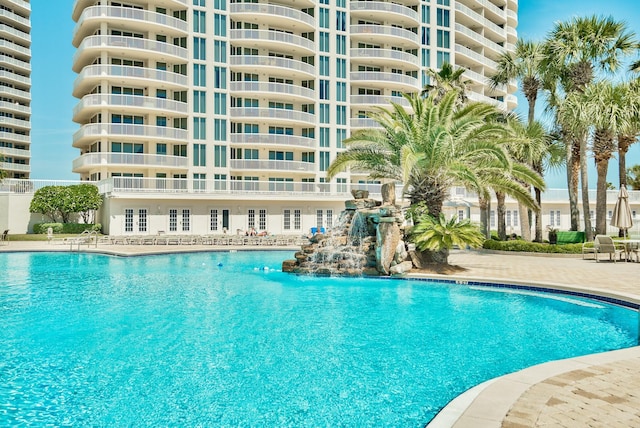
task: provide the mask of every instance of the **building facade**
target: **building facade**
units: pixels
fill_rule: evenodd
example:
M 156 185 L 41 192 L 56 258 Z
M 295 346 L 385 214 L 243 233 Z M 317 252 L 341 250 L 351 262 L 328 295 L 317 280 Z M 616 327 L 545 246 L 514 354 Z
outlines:
M 424 70 L 440 68 L 445 61 L 466 69 L 464 77 L 470 80 L 470 99 L 488 101 L 508 110 L 516 106 L 515 84 L 491 89 L 486 78 L 496 72 L 495 58 L 516 43 L 517 0 L 409 0 L 391 1 L 303 0 L 251 1 L 205 0 L 76 0 L 72 16 L 76 24 L 73 36 L 75 81 L 72 94 L 79 100 L 72 117 L 80 127 L 73 137 L 73 146 L 80 151 L 72 166 L 81 179 L 98 182 L 106 198 L 102 224 L 110 234 L 237 232 L 251 228 L 277 233 L 306 233 L 313 227 L 331 227 L 352 188 L 367 188 L 376 194 L 380 183 L 368 181 L 366 175 L 357 172 L 343 173 L 328 182 L 325 172 L 354 130 L 376 126 L 367 114 L 392 102 L 405 103 L 402 94 L 420 91 L 429 82 Z
M 30 118 L 31 92 L 31 27 L 30 18 L 31 8 L 29 0 L 0 0 L 0 170 L 4 171 L 7 177 L 25 179 L 30 178 L 31 140 L 30 136 L 31 124 Z

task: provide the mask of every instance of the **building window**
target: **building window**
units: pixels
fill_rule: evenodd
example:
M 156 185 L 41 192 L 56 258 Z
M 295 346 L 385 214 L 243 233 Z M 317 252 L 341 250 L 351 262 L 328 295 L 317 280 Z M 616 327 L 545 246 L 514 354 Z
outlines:
M 214 148 L 214 167 L 226 167 L 227 165 L 227 161 L 226 163 L 227 157 L 227 146 L 215 145 Z
M 346 55 L 346 36 L 344 35 L 337 35 L 336 38 L 336 53 L 340 55 Z
M 206 174 L 202 173 L 194 173 L 193 176 L 193 187 L 194 191 L 205 191 L 206 189 Z
M 225 115 L 226 115 L 227 111 L 226 108 L 227 104 L 226 99 L 226 93 L 220 93 L 216 92 L 215 94 L 214 92 L 214 114 Z
M 446 6 L 450 6 L 450 0 L 437 0 L 437 4 L 440 5 Z
M 213 0 L 214 2 L 214 9 L 221 10 L 226 10 L 226 0 Z M 203 1 L 205 0 L 200 0 Z
M 320 28 L 329 28 L 329 9 L 325 8 L 320 8 L 319 13 L 319 24 Z
M 320 83 L 319 88 L 320 92 L 319 93 L 320 99 L 324 100 L 328 100 L 330 96 L 329 91 L 329 89 L 330 81 L 322 79 L 321 79 L 319 83 Z
M 436 54 L 437 64 L 437 68 L 442 68 L 442 66 L 446 61 L 446 63 L 450 63 L 450 56 L 449 52 L 437 51 Z
M 495 210 L 491 210 L 490 213 L 490 227 L 496 227 L 496 214 Z
M 218 210 L 216 209 L 211 209 L 210 212 L 210 231 L 218 231 L 219 226 L 218 217 Z
M 195 90 L 193 93 L 193 102 L 194 106 L 193 109 L 194 113 L 206 113 L 206 91 L 201 91 Z
M 216 40 L 214 42 L 214 61 L 217 62 L 226 63 L 226 41 Z
M 321 52 L 328 52 L 330 51 L 329 40 L 329 33 L 321 31 L 319 35 L 319 48 Z
M 330 160 L 330 152 L 320 151 L 319 153 L 320 157 L 319 161 L 320 161 L 319 165 L 320 171 L 327 171 L 330 163 L 329 158 Z
M 206 138 L 206 119 L 202 117 L 194 117 L 194 123 L 193 138 L 199 140 L 205 140 Z
M 438 26 L 449 27 L 450 25 L 450 11 L 445 9 L 437 8 L 437 24 Z
M 326 228 L 328 229 L 332 228 L 333 224 L 333 210 L 329 209 L 327 210 L 326 211 Z
M 206 14 L 204 11 L 194 10 L 193 13 L 193 31 L 196 33 L 206 33 Z
M 218 89 L 226 89 L 227 85 L 226 86 L 227 74 L 227 69 L 224 67 L 215 66 L 217 67 L 214 67 L 214 87 Z
M 196 166 L 206 166 L 206 144 L 194 144 L 193 147 L 193 165 Z
M 319 106 L 320 114 L 320 123 L 325 124 L 329 124 L 330 122 L 330 108 L 329 104 L 322 104 L 322 102 Z
M 217 36 L 226 37 L 226 15 L 218 14 L 214 14 L 214 34 Z
M 197 60 L 206 60 L 206 39 L 198 37 L 194 37 L 193 57 Z
M 320 147 L 329 147 L 330 141 L 330 128 L 322 127 L 321 127 L 319 131 L 320 135 L 320 139 L 319 143 Z
M 321 210 L 317 210 L 316 217 L 316 226 L 318 229 L 318 231 L 322 231 L 320 230 L 324 227 L 323 222 L 323 211 Z
M 190 210 L 188 209 L 183 209 L 182 212 L 182 231 L 190 231 Z
M 336 77 L 341 78 L 346 78 L 346 59 L 342 58 L 338 58 L 336 61 Z
M 518 212 L 519 211 L 515 210 L 513 212 L 513 226 L 518 226 Z
M 266 209 L 260 209 L 258 213 L 258 229 L 261 231 L 265 231 L 267 228 L 266 223 L 267 225 L 267 220 Z
M 337 107 L 336 105 L 336 116 L 337 116 L 336 120 L 336 124 L 339 125 L 346 125 L 346 106 L 342 105 L 338 105 Z
M 330 62 L 330 58 L 327 56 L 320 56 L 319 63 L 320 67 L 319 68 L 319 72 L 321 76 L 329 76 L 330 74 L 330 70 L 329 66 Z
M 226 141 L 227 127 L 227 121 L 224 119 L 214 119 L 214 140 L 217 141 Z
M 291 230 L 291 210 L 286 208 L 283 212 L 283 229 L 286 230 Z
M 202 87 L 206 86 L 206 66 L 203 64 L 194 64 L 194 71 L 193 82 L 194 86 L 202 86 Z
M 253 209 L 249 209 L 247 213 L 248 229 L 255 229 L 255 210 Z
M 336 100 L 338 101 L 345 102 L 347 101 L 346 96 L 346 82 L 336 82 Z
M 346 25 L 347 21 L 346 16 L 346 12 L 342 11 L 336 11 L 336 30 L 339 31 L 346 31 Z
M 431 23 L 430 22 L 430 6 L 426 5 L 422 5 L 422 23 L 427 24 Z
M 438 29 L 437 32 L 437 47 L 449 49 L 450 47 L 450 32 L 445 30 L 442 30 Z
M 336 148 L 344 148 L 344 146 L 343 142 L 347 137 L 346 133 L 347 133 L 346 129 L 345 129 L 340 128 L 336 129 Z

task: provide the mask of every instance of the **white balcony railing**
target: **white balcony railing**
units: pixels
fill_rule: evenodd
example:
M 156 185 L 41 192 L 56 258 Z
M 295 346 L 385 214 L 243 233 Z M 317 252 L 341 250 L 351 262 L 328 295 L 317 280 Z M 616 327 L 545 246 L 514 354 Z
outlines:
M 248 40 L 270 42 L 277 42 L 300 47 L 305 49 L 310 52 L 315 52 L 315 44 L 313 41 L 300 36 L 279 31 L 263 30 L 241 29 L 235 29 L 230 31 L 231 40 Z
M 184 115 L 188 114 L 188 104 L 170 99 L 130 95 L 112 94 L 90 94 L 83 97 L 73 110 L 74 117 L 83 109 L 100 107 L 125 108 L 133 108 L 158 110 L 169 114 Z
M 316 140 L 313 138 L 299 136 L 280 134 L 257 134 L 248 133 L 244 134 L 230 134 L 230 141 L 232 144 L 255 145 L 264 145 L 262 144 L 277 146 L 293 146 L 309 148 L 316 148 Z
M 315 28 L 315 18 L 312 16 L 299 10 L 279 5 L 264 3 L 231 3 L 229 9 L 230 15 L 239 14 L 252 14 L 255 16 L 268 15 L 272 15 L 276 16 L 280 19 L 285 18 L 296 21 L 305 25 L 310 28 Z
M 87 153 L 73 160 L 72 165 L 72 169 L 76 171 L 93 167 L 106 166 L 121 166 L 123 165 L 145 167 L 157 167 L 186 169 L 189 165 L 189 159 L 185 157 L 163 155 L 135 153 L 110 153 L 95 152 L 93 153 Z

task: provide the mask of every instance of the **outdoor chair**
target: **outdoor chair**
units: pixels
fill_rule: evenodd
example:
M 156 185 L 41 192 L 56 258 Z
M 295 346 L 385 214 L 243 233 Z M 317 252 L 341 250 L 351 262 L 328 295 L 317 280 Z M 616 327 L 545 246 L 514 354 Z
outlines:
M 582 251 L 581 249 L 582 255 L 582 259 L 585 259 L 587 254 L 594 254 L 595 258 L 596 250 L 594 242 L 584 242 L 582 245 Z
M 0 243 L 3 245 L 7 245 L 9 241 L 8 236 L 9 231 L 8 229 L 4 231 L 0 237 Z
M 595 256 L 596 262 L 600 261 L 599 260 L 598 254 L 609 254 L 609 260 L 616 262 L 618 257 L 622 258 L 622 254 L 624 254 L 626 259 L 627 251 L 624 245 L 615 243 L 611 237 L 606 235 L 597 235 L 594 240 Z

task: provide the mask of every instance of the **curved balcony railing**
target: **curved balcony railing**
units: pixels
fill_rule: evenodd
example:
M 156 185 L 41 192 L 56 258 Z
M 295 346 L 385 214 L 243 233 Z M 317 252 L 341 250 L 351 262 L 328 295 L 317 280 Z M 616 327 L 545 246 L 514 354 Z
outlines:
M 370 59 L 394 61 L 400 62 L 404 64 L 420 68 L 419 59 L 417 56 L 406 52 L 388 49 L 366 48 L 352 48 L 350 51 L 351 60 L 364 59 Z
M 164 42 L 141 38 L 109 35 L 95 35 L 84 38 L 73 58 L 73 63 L 75 67 L 79 58 L 91 50 L 98 50 L 102 51 L 108 49 L 129 50 L 133 51 L 136 50 L 143 51 L 147 57 L 150 53 L 160 55 L 169 56 L 178 61 L 188 61 L 188 50 L 179 46 Z
M 470 49 L 460 45 L 456 43 L 455 48 L 456 54 L 464 55 L 472 59 L 476 62 L 488 67 L 496 71 L 497 63 L 487 58 L 481 54 L 475 52 Z
M 0 155 L 15 157 L 19 157 L 26 158 L 31 157 L 31 153 L 30 150 L 20 149 L 11 148 L 5 147 L 0 147 Z
M 128 140 L 152 139 L 184 141 L 188 141 L 188 131 L 183 129 L 145 125 L 129 124 L 97 123 L 83 125 L 73 136 L 73 142 L 74 146 L 83 140 L 109 137 L 124 138 Z
M 350 121 L 350 126 L 353 128 L 378 128 L 382 129 L 382 127 L 374 120 L 370 118 L 352 118 Z
M 300 86 L 289 84 L 269 82 L 243 82 L 231 82 L 230 87 L 230 92 L 267 93 L 289 97 L 302 98 L 308 100 L 315 100 L 315 92 L 311 89 Z
M 465 35 L 475 41 L 486 47 L 491 49 L 500 54 L 505 53 L 505 48 L 481 35 L 460 24 L 456 23 L 455 26 L 456 31 Z
M 2 49 L 2 52 L 15 54 L 22 55 L 27 57 L 31 57 L 31 53 L 29 49 L 23 46 L 17 44 L 11 41 L 5 40 L 0 40 L 0 49 Z
M 388 43 L 392 41 L 395 43 L 410 42 L 410 45 L 419 46 L 419 39 L 417 34 L 403 28 L 394 27 L 386 25 L 362 24 L 358 25 L 350 25 L 350 33 L 352 37 L 356 36 L 379 37 Z M 395 40 L 388 40 L 391 38 Z
M 0 71 L 0 80 L 9 80 L 16 83 L 31 86 L 31 81 L 30 77 L 23 76 L 10 71 L 6 71 L 2 70 L 4 71 Z
M 279 160 L 248 160 L 230 160 L 230 168 L 233 169 L 258 170 L 283 171 L 289 171 L 312 172 L 316 171 L 316 166 L 314 163 Z
M 10 98 L 18 98 L 24 100 L 31 100 L 31 96 L 30 92 L 21 90 L 0 85 L 0 95 L 6 96 Z
M 420 20 L 418 12 L 404 5 L 390 2 L 372 1 L 350 1 L 349 6 L 350 12 L 354 15 L 356 15 L 360 12 L 364 12 L 368 14 L 368 16 L 375 16 L 377 13 L 384 16 L 386 20 L 404 22 L 415 24 L 419 24 Z
M 382 82 L 396 86 L 399 86 L 415 88 L 419 88 L 419 80 L 414 77 L 401 74 L 386 72 L 350 72 L 350 78 L 352 83 L 363 82 Z
M 185 157 L 151 154 L 129 153 L 94 152 L 92 153 L 86 153 L 73 160 L 72 165 L 73 172 L 78 172 L 102 166 L 119 166 L 123 165 L 145 167 L 157 167 L 189 169 L 189 159 Z
M 297 35 L 277 31 L 265 30 L 239 29 L 230 30 L 230 35 L 231 39 L 237 42 L 244 40 L 254 42 L 265 42 L 265 44 L 279 43 L 299 47 L 304 49 L 311 53 L 315 52 L 315 44 L 313 41 Z
M 230 139 L 231 144 L 241 145 L 252 145 L 257 144 L 262 145 L 299 147 L 308 148 L 316 148 L 316 140 L 313 138 L 299 136 L 279 134 L 231 134 Z
M 31 37 L 29 33 L 17 29 L 4 24 L 0 24 L 0 34 L 7 34 L 10 38 L 15 39 L 19 39 L 24 42 L 31 43 Z
M 15 129 L 25 129 L 29 130 L 31 127 L 31 122 L 27 120 L 6 117 L 2 117 L 2 118 L 1 122 L 3 126 L 10 126 L 14 128 Z
M 0 162 L 0 169 L 4 171 L 30 172 L 30 165 L 26 164 L 15 163 L 7 162 Z
M 479 4 L 480 4 L 487 10 L 494 15 L 499 17 L 504 20 L 506 19 L 505 12 L 505 10 L 501 9 L 497 6 L 487 0 L 477 0 Z
M 402 97 L 391 96 L 377 95 L 350 95 L 350 103 L 357 105 L 366 105 L 386 107 L 391 107 L 391 102 L 395 103 L 404 107 L 410 107 L 409 101 Z
M 74 6 L 72 14 L 72 18 L 75 22 L 78 20 L 81 14 L 84 9 L 91 6 L 95 4 L 95 0 L 77 0 L 74 2 Z M 186 9 L 191 0 L 164 0 L 165 6 L 163 7 L 171 8 L 174 10 Z
M 184 75 L 175 73 L 168 71 L 148 68 L 129 66 L 96 64 L 84 67 L 75 80 L 73 86 L 73 93 L 76 97 L 81 96 L 76 91 L 79 87 L 88 83 L 91 88 L 95 84 L 90 82 L 97 79 L 136 79 L 143 80 L 148 85 L 150 81 L 154 81 L 160 84 L 176 87 L 182 87 L 186 88 L 188 85 L 188 77 Z
M 30 136 L 26 135 L 7 132 L 2 131 L 1 133 L 0 131 L 0 139 L 5 140 L 16 142 L 25 143 L 30 143 Z
M 254 56 L 248 55 L 244 56 L 236 55 L 231 55 L 229 63 L 231 67 L 245 66 L 250 67 L 271 67 L 285 69 L 290 73 L 294 73 L 298 72 L 303 73 L 309 76 L 315 76 L 315 70 L 314 66 L 300 61 L 286 58 L 271 56 Z
M 233 19 L 237 19 L 233 15 L 238 15 L 249 14 L 253 16 L 260 16 L 261 21 L 265 20 L 268 21 L 273 17 L 276 21 L 281 22 L 285 20 L 291 22 L 292 26 L 297 28 L 297 31 L 300 31 L 298 25 L 304 26 L 308 29 L 315 29 L 315 18 L 310 15 L 299 10 L 279 5 L 264 3 L 231 3 L 229 6 L 229 12 Z
M 315 115 L 308 113 L 299 111 L 274 108 L 239 107 L 234 107 L 230 109 L 230 116 L 233 118 L 257 118 L 278 120 L 298 122 L 313 124 L 317 121 Z
M 9 10 L 4 9 L 0 9 L 0 17 L 6 18 L 2 20 L 4 21 L 8 20 L 22 26 L 26 28 L 31 28 L 30 20 L 13 12 Z
M 31 114 L 31 111 L 30 106 L 20 105 L 22 104 L 17 104 L 13 102 L 4 101 L 0 101 L 0 110 L 16 112 L 26 114 Z
M 139 27 L 142 26 L 154 26 L 158 32 L 173 34 L 187 34 L 189 30 L 187 22 L 173 17 L 169 15 L 155 12 L 149 10 L 137 9 L 126 7 L 99 5 L 88 7 L 83 10 L 81 15 L 73 31 L 73 38 L 75 39 L 82 25 L 91 20 L 98 20 L 107 22 L 116 22 L 119 20 L 128 20 Z
M 173 100 L 160 98 L 131 95 L 113 94 L 90 94 L 83 97 L 73 110 L 73 116 L 76 117 L 82 110 L 100 108 L 127 108 L 138 109 L 158 110 L 165 111 L 171 114 L 180 115 L 188 115 L 188 104 L 184 102 L 180 102 Z
M 31 70 L 31 63 L 14 58 L 13 58 L 4 54 L 0 53 L 0 64 L 6 64 L 10 66 L 15 69 L 16 68 L 21 69 L 19 70 L 30 72 Z
M 505 30 L 489 20 L 485 18 L 479 14 L 468 7 L 458 2 L 455 2 L 455 8 L 456 12 L 466 16 L 481 25 L 499 35 L 505 38 Z

